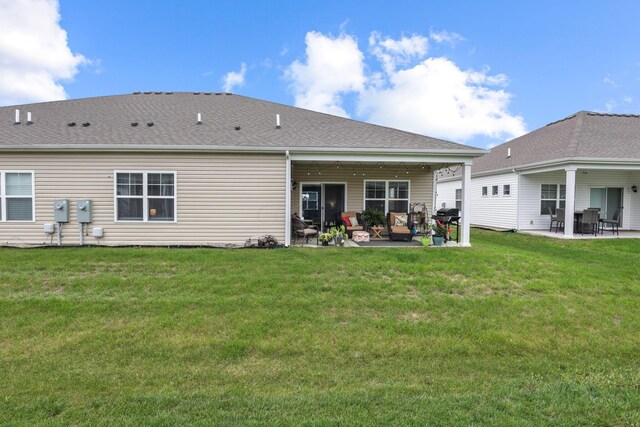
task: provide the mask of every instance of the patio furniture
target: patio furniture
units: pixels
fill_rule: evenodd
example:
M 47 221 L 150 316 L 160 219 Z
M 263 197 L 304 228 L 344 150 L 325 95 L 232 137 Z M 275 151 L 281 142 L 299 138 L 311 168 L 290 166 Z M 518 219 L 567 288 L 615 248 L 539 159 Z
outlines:
M 371 225 L 370 230 L 372 233 L 371 238 L 376 239 L 381 239 L 382 237 L 380 233 L 384 230 L 384 227 L 380 226 L 372 226 Z
M 317 227 L 313 225 L 308 225 L 301 219 L 296 217 L 292 217 L 291 220 L 296 242 L 299 237 L 304 238 L 306 244 L 308 242 L 310 237 L 316 237 L 316 245 L 318 245 L 318 241 L 319 233 Z
M 555 221 L 556 225 L 556 233 L 558 230 L 560 222 L 562 222 L 564 228 L 564 209 L 559 209 L 561 208 L 556 209 L 556 214 L 554 214 L 552 209 L 551 207 L 547 207 L 549 215 L 550 215 L 550 226 L 549 231 L 551 231 Z M 558 210 L 562 210 L 563 215 L 561 217 L 559 214 Z
M 347 233 L 350 238 L 353 236 L 353 231 L 364 231 L 366 228 L 366 223 L 363 218 L 361 213 L 350 211 L 348 212 L 341 212 L 339 222 L 338 220 L 338 225 L 344 225 Z M 353 220 L 355 219 L 356 223 L 354 225 Z M 349 218 L 349 222 L 345 221 Z
M 619 237 L 619 231 L 620 217 L 622 212 L 622 208 L 618 207 L 614 213 L 611 219 L 600 219 L 599 222 L 601 234 L 603 234 L 605 225 L 608 224 L 611 226 L 612 235 L 615 232 Z
M 352 236 L 352 241 L 357 243 L 358 242 L 369 242 L 370 240 L 370 235 L 368 232 L 364 231 L 353 231 Z
M 390 240 L 398 240 L 411 241 L 414 235 L 413 224 L 411 221 L 411 214 L 407 213 L 389 212 L 387 215 L 387 227 Z
M 599 214 L 597 210 L 591 209 L 585 209 L 582 214 L 582 217 L 580 223 L 580 232 L 584 235 L 585 229 L 589 230 L 589 234 L 597 235 L 598 228 L 599 222 Z

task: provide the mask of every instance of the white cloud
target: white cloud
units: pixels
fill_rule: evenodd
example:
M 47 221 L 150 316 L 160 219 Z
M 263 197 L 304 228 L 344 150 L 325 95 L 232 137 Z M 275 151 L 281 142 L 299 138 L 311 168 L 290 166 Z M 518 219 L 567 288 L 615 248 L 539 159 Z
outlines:
M 354 37 L 345 34 L 333 37 L 310 31 L 306 37 L 306 62 L 294 61 L 285 72 L 290 81 L 294 92 L 296 106 L 343 116 L 349 116 L 343 107 L 343 96 L 355 95 L 357 117 L 366 121 L 440 138 L 465 141 L 477 136 L 497 138 L 520 136 L 526 132 L 523 118 L 508 111 L 512 95 L 505 90 L 509 78 L 503 74 L 490 75 L 488 66 L 481 70 L 462 70 L 451 60 L 441 57 L 424 58 L 428 52 L 428 39 L 420 35 L 405 36 L 396 40 L 373 32 L 369 39 L 369 49 L 372 56 L 382 67 L 384 72 L 365 72 L 365 58 Z
M 392 74 L 399 65 L 407 65 L 414 59 L 419 59 L 424 57 L 428 51 L 428 39 L 420 35 L 413 35 L 410 37 L 403 36 L 400 40 L 395 40 L 389 37 L 383 38 L 376 32 L 372 32 L 369 38 L 369 45 L 373 54 L 381 63 L 384 69 L 387 74 Z
M 364 73 L 364 56 L 359 49 L 356 41 L 353 37 L 343 34 L 336 37 L 327 36 L 316 32 L 309 32 L 306 36 L 306 55 L 305 62 L 295 61 L 286 69 L 285 75 L 291 82 L 296 106 L 341 116 L 348 116 L 342 105 L 342 95 L 349 92 L 358 92 L 364 89 L 366 79 Z
M 617 107 L 617 103 L 615 100 L 609 99 L 605 104 L 605 106 L 606 112 L 610 113 Z
M 622 98 L 625 103 L 632 103 L 633 101 L 632 97 L 630 96 L 626 96 Z
M 620 86 L 608 75 L 603 78 L 603 84 L 616 88 Z
M 223 78 L 224 84 L 222 89 L 226 92 L 232 92 L 234 87 L 243 87 L 245 80 L 245 76 L 247 68 L 246 63 L 242 62 L 240 71 L 232 71 L 227 73 Z
M 88 62 L 82 55 L 72 53 L 68 45 L 66 31 L 60 27 L 59 2 L 52 0 L 0 0 L 0 74 L 0 105 L 66 99 L 66 93 L 59 81 L 70 80 L 75 76 L 80 65 Z
M 445 30 L 439 31 L 430 30 L 429 37 L 432 40 L 437 43 L 447 43 L 453 46 L 458 43 L 465 40 L 460 34 L 453 32 L 449 32 Z
M 447 58 L 429 58 L 414 67 L 398 71 L 389 77 L 389 85 L 385 88 L 370 88 L 360 96 L 359 113 L 369 121 L 380 124 L 431 136 L 462 141 L 481 135 L 497 138 L 502 137 L 515 137 L 525 133 L 525 125 L 522 117 L 513 115 L 508 112 L 508 107 L 511 97 L 502 87 L 506 82 L 506 75 L 491 76 L 485 71 L 464 71 Z

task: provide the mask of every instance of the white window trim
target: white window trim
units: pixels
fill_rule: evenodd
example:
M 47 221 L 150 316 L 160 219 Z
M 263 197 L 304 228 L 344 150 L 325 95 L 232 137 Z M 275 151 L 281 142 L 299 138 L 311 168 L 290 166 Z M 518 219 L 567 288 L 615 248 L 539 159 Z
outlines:
M 488 197 L 489 195 L 488 190 L 488 186 L 481 186 L 481 197 Z M 486 194 L 483 194 L 485 189 L 487 190 Z
M 0 220 L 1 222 L 20 223 L 31 223 L 36 222 L 35 183 L 35 170 L 4 170 L 0 172 L 0 197 L 1 209 L 2 211 Z M 31 196 L 7 196 L 5 187 L 6 181 L 6 173 L 27 173 L 31 174 L 32 187 L 31 190 Z M 7 220 L 7 205 L 6 200 L 8 198 L 32 198 L 32 220 Z
M 378 179 L 363 180 L 363 212 L 366 208 L 366 200 L 383 200 L 383 199 L 366 198 L 366 186 L 367 182 L 385 182 L 385 199 L 384 197 L 385 206 L 385 210 L 384 215 L 389 211 L 389 201 L 402 201 L 406 200 L 408 209 L 410 208 L 411 204 L 411 180 L 405 179 L 392 179 L 390 180 Z M 389 198 L 389 182 L 407 182 L 408 186 L 408 198 L 406 199 L 392 198 L 394 199 Z
M 492 191 L 490 196 L 493 197 L 499 197 L 500 195 L 500 186 L 498 185 L 492 185 L 491 188 Z M 493 192 L 494 188 L 496 189 L 496 193 Z
M 540 195 L 538 207 L 541 216 L 549 214 L 541 212 L 542 202 L 545 201 L 551 201 L 555 199 L 542 199 L 542 185 L 555 185 L 556 187 L 555 209 L 560 208 L 560 201 L 565 201 L 565 207 L 566 205 L 566 188 L 565 191 L 565 198 L 560 198 L 561 192 L 561 186 L 566 184 L 548 183 L 541 183 L 539 189 L 539 195 Z
M 458 202 L 460 202 L 460 206 L 463 206 L 462 205 L 462 188 L 458 188 L 454 189 L 454 205 L 457 210 L 458 208 L 461 213 L 462 211 L 461 207 L 459 209 L 458 206 Z M 459 190 L 460 192 L 460 199 L 458 199 L 457 194 Z
M 114 222 L 119 223 L 142 223 L 161 224 L 178 223 L 178 192 L 177 171 L 142 170 L 114 170 L 113 181 Z M 117 173 L 134 173 L 143 175 L 143 196 L 117 196 Z M 173 174 L 174 178 L 174 196 L 148 196 L 148 174 Z M 174 202 L 174 220 L 164 220 L 150 221 L 148 215 L 148 202 L 149 198 L 154 199 L 164 199 L 173 198 Z M 142 198 L 143 202 L 143 220 L 119 220 L 117 202 L 118 198 Z
M 511 197 L 512 191 L 511 184 L 503 184 L 502 187 L 502 196 L 507 197 Z M 505 194 L 504 192 L 504 188 L 508 186 L 509 188 L 509 194 Z

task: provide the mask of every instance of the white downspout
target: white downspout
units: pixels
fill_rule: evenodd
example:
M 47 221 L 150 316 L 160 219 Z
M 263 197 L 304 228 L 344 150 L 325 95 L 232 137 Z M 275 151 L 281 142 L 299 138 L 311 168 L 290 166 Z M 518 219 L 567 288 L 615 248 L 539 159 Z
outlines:
M 289 150 L 286 150 L 286 167 L 285 198 L 285 204 L 286 202 L 285 211 L 285 247 L 289 247 L 291 242 L 291 162 Z
M 470 239 L 471 206 L 470 204 L 471 170 L 472 165 L 470 161 L 463 164 L 462 175 L 462 225 L 460 245 L 466 247 L 471 246 Z
M 514 169 L 514 171 L 517 175 L 516 204 L 517 202 L 516 217 L 516 231 L 520 230 L 521 198 L 521 176 L 520 172 Z

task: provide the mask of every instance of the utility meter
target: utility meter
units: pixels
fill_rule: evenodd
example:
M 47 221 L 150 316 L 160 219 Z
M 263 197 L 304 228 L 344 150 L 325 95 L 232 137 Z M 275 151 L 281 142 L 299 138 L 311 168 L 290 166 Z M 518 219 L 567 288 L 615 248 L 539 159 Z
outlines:
M 78 223 L 92 223 L 92 200 L 83 199 L 77 201 L 77 217 Z
M 55 199 L 54 202 L 54 218 L 57 223 L 69 223 L 69 199 Z

